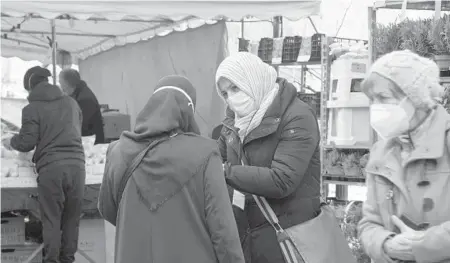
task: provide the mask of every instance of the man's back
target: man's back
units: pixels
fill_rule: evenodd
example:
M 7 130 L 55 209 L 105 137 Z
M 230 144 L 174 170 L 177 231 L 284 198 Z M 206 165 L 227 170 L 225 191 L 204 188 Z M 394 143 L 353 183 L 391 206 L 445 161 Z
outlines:
M 22 116 L 22 129 L 18 139 L 11 141 L 15 148 L 24 152 L 29 151 L 36 147 L 33 160 L 36 164 L 38 170 L 44 166 L 56 161 L 67 160 L 78 160 L 84 162 L 84 151 L 81 138 L 81 112 L 76 102 L 70 97 L 63 95 L 62 91 L 56 86 L 43 82 L 35 87 L 30 93 L 28 99 L 30 103 L 23 109 Z

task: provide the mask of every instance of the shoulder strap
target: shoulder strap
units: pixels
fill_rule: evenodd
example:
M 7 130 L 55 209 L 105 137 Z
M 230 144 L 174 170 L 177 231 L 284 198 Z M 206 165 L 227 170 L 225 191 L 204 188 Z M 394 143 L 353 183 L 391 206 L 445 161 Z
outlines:
M 278 218 L 273 210 L 270 205 L 264 197 L 256 195 L 252 195 L 252 196 L 259 208 L 262 213 L 266 219 L 275 230 L 278 233 L 282 232 L 283 230 L 279 223 L 279 222 Z M 244 166 L 246 165 L 245 158 L 244 156 L 241 160 L 241 164 Z
M 124 175 L 121 179 L 119 186 L 119 188 L 117 194 L 117 204 L 120 204 L 121 199 L 125 188 L 129 180 L 129 179 L 135 170 L 139 165 L 150 150 L 160 143 L 168 139 L 170 137 L 164 136 L 154 140 L 142 151 L 133 159 L 131 164 L 127 169 Z

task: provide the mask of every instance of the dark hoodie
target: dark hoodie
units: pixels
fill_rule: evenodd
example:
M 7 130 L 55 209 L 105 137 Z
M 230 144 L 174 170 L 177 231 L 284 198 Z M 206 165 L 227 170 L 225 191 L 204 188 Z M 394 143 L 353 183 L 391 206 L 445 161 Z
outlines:
M 63 94 L 57 86 L 49 84 L 43 77 L 37 77 L 42 80 L 38 83 L 34 83 L 34 78 L 30 81 L 23 81 L 26 83 L 32 83 L 29 87 L 31 90 L 28 97 L 29 104 L 22 109 L 22 126 L 18 135 L 15 135 L 11 140 L 11 147 L 20 152 L 28 152 L 34 149 L 33 161 L 36 165 L 38 171 L 43 167 L 51 163 L 59 161 L 68 161 L 85 162 L 84 151 L 81 138 L 81 125 L 82 117 L 81 112 L 75 100 Z
M 199 136 L 199 132 L 189 100 L 182 92 L 172 89 L 163 89 L 154 94 L 137 117 L 134 132 L 124 132 L 118 141 L 111 144 L 108 150 L 104 177 L 99 196 L 99 211 L 105 219 L 116 226 L 115 262 L 243 262 L 243 257 L 223 175 L 219 151 L 215 142 L 209 139 Z M 132 175 L 125 189 L 121 200 L 116 200 L 119 184 L 127 168 L 138 153 L 145 149 L 153 139 L 169 135 L 178 134 L 164 141 L 149 151 Z M 195 106 L 195 95 L 187 80 L 180 77 L 172 76 L 159 82 L 159 86 L 177 86 L 190 95 Z

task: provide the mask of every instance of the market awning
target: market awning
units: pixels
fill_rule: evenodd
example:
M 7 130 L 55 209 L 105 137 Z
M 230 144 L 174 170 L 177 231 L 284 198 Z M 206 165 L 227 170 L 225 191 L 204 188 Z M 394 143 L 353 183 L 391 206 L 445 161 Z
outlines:
M 290 20 L 296 20 L 320 13 L 321 0 L 281 0 L 277 1 L 261 0 L 249 0 L 245 1 L 233 0 L 212 1 L 202 0 L 180 1 L 167 0 L 163 1 L 123 1 L 119 2 L 101 1 L 1 1 L 2 29 L 1 54 L 4 57 L 18 57 L 25 60 L 37 60 L 43 62 L 48 62 L 50 56 L 51 38 L 51 28 L 50 19 L 55 19 L 57 48 L 70 52 L 75 59 L 83 59 L 114 47 L 149 39 L 157 35 L 166 35 L 174 30 L 178 31 L 197 27 L 215 20 L 224 18 L 236 21 L 248 16 L 264 19 L 270 19 L 275 16 L 282 16 Z

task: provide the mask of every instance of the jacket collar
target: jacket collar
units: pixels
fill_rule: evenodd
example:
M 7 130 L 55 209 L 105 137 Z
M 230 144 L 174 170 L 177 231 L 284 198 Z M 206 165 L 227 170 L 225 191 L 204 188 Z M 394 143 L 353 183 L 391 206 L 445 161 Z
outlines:
M 248 135 L 244 140 L 244 144 L 248 144 L 250 142 L 259 138 L 265 137 L 277 131 L 280 123 L 281 117 L 287 109 L 288 107 L 296 97 L 297 90 L 293 85 L 286 80 L 278 77 L 277 82 L 280 88 L 278 94 L 266 112 L 264 117 L 260 125 L 248 134 Z M 234 126 L 234 112 L 227 106 L 226 113 L 226 117 L 223 123 L 227 128 L 232 130 L 236 133 L 236 129 Z
M 409 163 L 419 160 L 438 159 L 444 155 L 444 152 L 447 148 L 447 132 L 450 128 L 450 116 L 444 108 L 439 105 L 435 111 L 430 122 L 427 130 L 423 132 L 421 136 L 415 139 L 414 144 L 415 147 L 408 158 L 402 163 L 400 156 L 400 151 L 399 142 L 395 139 L 383 141 L 379 141 L 371 151 L 371 160 L 367 166 L 366 171 L 369 173 L 380 175 L 386 178 L 402 190 L 405 190 L 403 186 L 402 179 L 398 174 L 398 171 L 402 171 Z

